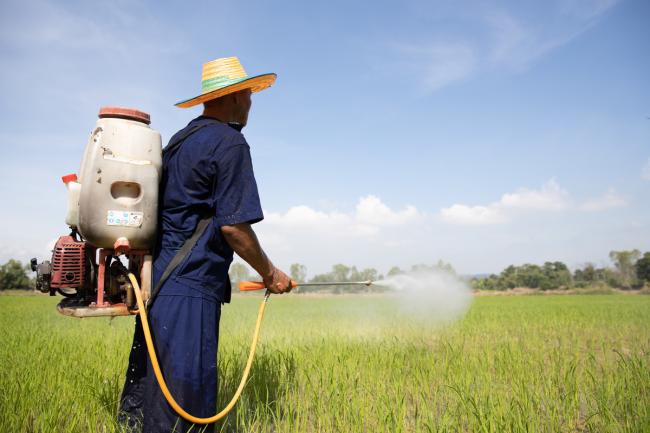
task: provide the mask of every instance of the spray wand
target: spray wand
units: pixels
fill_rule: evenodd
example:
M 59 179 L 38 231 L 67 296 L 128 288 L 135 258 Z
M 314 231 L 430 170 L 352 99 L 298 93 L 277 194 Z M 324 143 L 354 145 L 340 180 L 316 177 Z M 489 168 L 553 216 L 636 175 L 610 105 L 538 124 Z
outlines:
M 299 283 L 291 279 L 291 288 L 315 286 L 331 286 L 354 285 L 362 285 L 369 286 L 373 284 L 373 281 L 369 280 L 365 281 L 345 282 L 321 282 Z M 239 291 L 248 291 L 261 290 L 266 288 L 263 282 L 245 281 L 239 282 Z

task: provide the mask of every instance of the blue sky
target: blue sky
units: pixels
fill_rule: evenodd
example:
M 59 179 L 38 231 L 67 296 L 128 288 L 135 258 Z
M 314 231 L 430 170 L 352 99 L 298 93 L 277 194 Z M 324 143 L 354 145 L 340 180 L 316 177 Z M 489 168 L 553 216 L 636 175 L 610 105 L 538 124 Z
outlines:
M 562 260 L 573 267 L 589 262 L 606 265 L 609 250 L 650 247 L 650 2 L 629 0 L 561 0 L 542 2 L 423 1 L 323 2 L 44 2 L 7 0 L 0 5 L 0 91 L 0 198 L 3 204 L 0 259 L 46 257 L 50 242 L 64 232 L 65 190 L 59 176 L 78 170 L 83 148 L 101 105 L 131 106 L 149 112 L 164 141 L 200 112 L 200 108 L 182 110 L 172 104 L 199 93 L 201 64 L 214 58 L 237 55 L 249 73 L 277 72 L 278 80 L 272 88 L 254 96 L 249 125 L 244 131 L 251 147 L 266 220 L 255 227 L 269 255 L 283 268 L 294 262 L 305 263 L 310 274 L 327 270 L 335 262 L 380 269 L 447 260 L 463 273 L 497 272 L 509 264 Z

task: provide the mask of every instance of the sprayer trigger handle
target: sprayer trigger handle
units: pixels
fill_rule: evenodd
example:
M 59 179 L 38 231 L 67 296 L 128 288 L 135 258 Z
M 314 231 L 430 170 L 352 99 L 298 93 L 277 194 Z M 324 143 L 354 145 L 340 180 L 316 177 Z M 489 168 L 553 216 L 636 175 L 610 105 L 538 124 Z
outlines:
M 263 282 L 245 281 L 241 281 L 239 284 L 239 291 L 251 291 L 264 289 L 266 288 Z M 298 287 L 299 283 L 294 280 L 290 280 L 290 286 L 292 289 Z
M 242 291 L 249 291 L 265 289 L 266 288 L 263 282 L 245 281 L 241 281 L 239 284 L 239 290 Z

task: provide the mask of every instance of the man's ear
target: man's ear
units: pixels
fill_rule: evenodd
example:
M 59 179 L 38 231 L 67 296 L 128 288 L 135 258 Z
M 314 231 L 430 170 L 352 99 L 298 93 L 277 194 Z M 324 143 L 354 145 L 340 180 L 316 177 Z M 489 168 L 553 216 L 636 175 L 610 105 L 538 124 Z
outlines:
M 231 94 L 233 97 L 233 102 L 237 103 L 238 104 L 242 102 L 245 98 L 249 97 L 248 92 L 250 92 L 250 90 L 242 90 Z

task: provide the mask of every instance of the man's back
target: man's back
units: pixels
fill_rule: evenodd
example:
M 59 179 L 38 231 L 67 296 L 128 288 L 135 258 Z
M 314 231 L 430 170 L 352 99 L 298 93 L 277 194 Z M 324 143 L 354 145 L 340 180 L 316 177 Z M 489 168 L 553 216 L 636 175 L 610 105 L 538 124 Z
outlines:
M 253 223 L 260 221 L 263 217 L 251 160 L 249 146 L 241 133 L 228 125 L 213 119 L 200 116 L 176 134 L 182 134 L 189 128 L 205 125 L 189 136 L 178 146 L 164 154 L 163 163 L 164 172 L 161 187 L 161 213 L 157 252 L 154 264 L 154 279 L 158 278 L 186 239 L 191 236 L 201 218 L 210 215 L 214 217 L 190 254 L 179 266 L 174 275 L 176 279 L 223 302 L 230 302 L 230 285 L 227 272 L 233 257 L 233 250 L 223 237 L 219 228 L 224 224 Z

